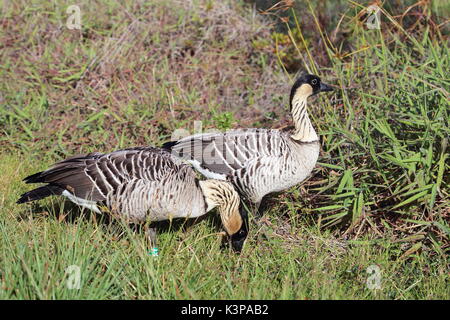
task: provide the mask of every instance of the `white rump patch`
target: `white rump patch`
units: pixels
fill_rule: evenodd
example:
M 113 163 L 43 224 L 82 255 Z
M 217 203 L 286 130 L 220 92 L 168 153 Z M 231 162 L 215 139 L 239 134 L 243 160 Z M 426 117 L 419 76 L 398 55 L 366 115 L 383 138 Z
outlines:
M 63 196 L 65 196 L 71 201 L 80 206 L 84 207 L 93 211 L 97 213 L 101 213 L 101 212 L 98 207 L 96 202 L 84 199 L 77 197 L 71 193 L 67 190 L 64 190 L 62 193 Z

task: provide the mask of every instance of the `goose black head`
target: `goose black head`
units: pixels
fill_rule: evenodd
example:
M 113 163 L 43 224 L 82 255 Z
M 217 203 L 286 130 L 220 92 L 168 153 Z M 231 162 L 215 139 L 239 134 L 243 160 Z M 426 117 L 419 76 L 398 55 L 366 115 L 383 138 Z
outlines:
M 242 224 L 239 230 L 235 233 L 230 236 L 231 245 L 234 251 L 239 252 L 241 252 L 244 243 L 248 235 L 248 217 L 247 213 L 245 209 L 241 203 L 239 211 L 241 216 L 242 222 Z
M 304 74 L 297 79 L 293 86 L 291 90 L 290 97 L 290 105 L 292 110 L 292 104 L 293 100 L 296 95 L 301 95 L 305 99 L 310 96 L 326 91 L 333 91 L 332 87 L 322 82 L 318 76 L 310 74 Z

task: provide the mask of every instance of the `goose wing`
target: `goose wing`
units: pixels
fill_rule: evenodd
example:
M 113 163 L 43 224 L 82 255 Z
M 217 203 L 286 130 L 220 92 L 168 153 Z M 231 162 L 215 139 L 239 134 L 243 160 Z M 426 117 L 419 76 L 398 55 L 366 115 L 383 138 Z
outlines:
M 77 197 L 97 201 L 105 201 L 108 193 L 118 189 L 120 185 L 134 179 L 141 179 L 149 181 L 161 181 L 165 175 L 175 170 L 178 171 L 183 166 L 188 166 L 176 162 L 168 152 L 163 150 L 151 147 L 139 147 L 120 150 L 108 154 L 96 153 L 91 153 L 72 157 L 57 163 L 51 168 L 45 171 L 34 174 L 24 179 L 25 183 L 48 183 L 60 187 L 69 191 Z
M 224 179 L 236 172 L 245 168 L 256 159 L 278 156 L 284 141 L 281 136 L 282 134 L 279 130 L 256 129 L 243 129 L 229 131 L 222 133 L 212 133 L 200 134 L 187 137 L 175 142 L 166 143 L 163 148 L 171 151 L 174 156 L 184 159 L 193 164 L 195 168 L 208 178 Z

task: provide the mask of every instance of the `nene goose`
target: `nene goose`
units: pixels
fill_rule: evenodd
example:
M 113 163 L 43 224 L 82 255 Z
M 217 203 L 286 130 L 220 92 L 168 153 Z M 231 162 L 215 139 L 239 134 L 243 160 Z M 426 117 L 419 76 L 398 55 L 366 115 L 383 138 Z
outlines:
M 230 236 L 233 249 L 240 251 L 247 235 L 247 227 L 245 212 L 239 213 L 240 197 L 230 182 L 216 180 L 199 181 L 191 166 L 174 157 L 167 151 L 151 147 L 140 147 L 120 150 L 108 154 L 92 153 L 73 157 L 57 163 L 51 169 L 28 176 L 23 180 L 27 183 L 47 183 L 42 186 L 23 194 L 16 203 L 22 203 L 42 199 L 51 195 L 63 195 L 78 205 L 100 213 L 102 208 L 106 208 L 112 214 L 126 219 L 131 222 L 159 221 L 174 218 L 192 218 L 201 216 L 217 206 L 226 232 Z M 156 230 L 148 229 L 148 236 L 154 236 Z
M 222 133 L 209 133 L 190 136 L 174 142 L 168 142 L 163 147 L 172 152 L 175 156 L 186 159 L 201 173 L 208 178 L 226 180 L 231 181 L 244 198 L 255 204 L 260 216 L 263 209 L 260 205 L 265 195 L 287 189 L 303 181 L 313 170 L 319 155 L 319 139 L 312 125 L 307 112 L 307 98 L 323 91 L 332 91 L 331 87 L 321 82 L 318 76 L 306 74 L 297 79 L 291 90 L 290 97 L 290 109 L 296 129 L 291 132 L 283 132 L 279 130 L 257 129 L 245 129 L 233 130 Z

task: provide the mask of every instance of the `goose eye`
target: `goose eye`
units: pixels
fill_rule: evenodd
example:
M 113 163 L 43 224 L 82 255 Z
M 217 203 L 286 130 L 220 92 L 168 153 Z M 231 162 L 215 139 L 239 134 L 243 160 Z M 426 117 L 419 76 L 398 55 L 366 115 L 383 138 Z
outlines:
M 314 79 L 310 82 L 314 85 L 318 84 L 317 83 L 317 79 Z

